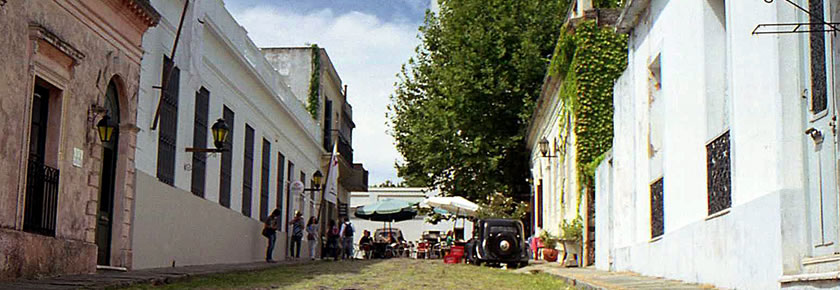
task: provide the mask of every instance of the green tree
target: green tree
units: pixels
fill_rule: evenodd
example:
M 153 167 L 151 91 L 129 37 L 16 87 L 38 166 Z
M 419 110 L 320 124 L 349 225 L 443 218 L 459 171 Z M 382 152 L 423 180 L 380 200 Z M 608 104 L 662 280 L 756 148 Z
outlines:
M 527 179 L 530 165 L 524 135 L 535 101 L 540 94 L 542 82 L 565 14 L 568 0 L 462 0 L 456 1 L 440 0 L 440 13 L 427 12 L 424 25 L 420 27 L 421 44 L 416 50 L 416 55 L 403 65 L 389 109 L 390 133 L 395 138 L 398 151 L 403 155 L 405 162 L 397 165 L 399 175 L 411 186 L 434 186 L 451 195 L 463 196 L 475 200 L 483 200 L 497 191 L 521 201 L 528 198 L 530 189 Z

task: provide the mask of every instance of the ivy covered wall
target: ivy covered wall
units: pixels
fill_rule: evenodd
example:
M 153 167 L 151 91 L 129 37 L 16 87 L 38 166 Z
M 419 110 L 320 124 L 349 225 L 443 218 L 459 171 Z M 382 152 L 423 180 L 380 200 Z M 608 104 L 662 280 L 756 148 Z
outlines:
M 582 21 L 574 27 L 564 27 L 558 40 L 549 69 L 549 75 L 563 79 L 558 93 L 562 103 L 561 122 L 571 119 L 575 136 L 576 164 L 576 171 L 578 175 L 578 213 L 583 193 L 594 189 L 594 170 L 605 154 L 611 148 L 613 137 L 613 84 L 627 66 L 627 36 L 616 32 L 611 26 L 599 27 L 594 20 Z M 565 118 L 568 113 L 573 118 Z M 560 124 L 561 129 L 567 124 Z
M 320 60 L 320 48 L 316 43 L 311 45 L 312 51 L 312 72 L 310 80 L 308 101 L 307 102 L 307 111 L 309 112 L 313 119 L 318 120 L 318 116 L 320 101 L 319 94 L 320 96 L 320 73 L 321 69 Z

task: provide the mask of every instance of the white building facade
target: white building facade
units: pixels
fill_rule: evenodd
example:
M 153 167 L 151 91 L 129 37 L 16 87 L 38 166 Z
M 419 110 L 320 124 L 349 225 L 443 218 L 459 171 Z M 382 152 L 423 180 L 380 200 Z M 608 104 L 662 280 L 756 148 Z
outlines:
M 596 171 L 596 268 L 615 271 L 625 271 L 739 289 L 818 288 L 840 288 L 840 240 L 838 213 L 836 110 L 840 80 L 833 69 L 840 63 L 838 35 L 821 31 L 836 29 L 821 23 L 840 20 L 840 2 L 817 0 L 791 0 L 815 16 L 810 16 L 786 1 L 690 0 L 632 0 L 627 3 L 618 24 L 618 31 L 628 34 L 629 65 L 614 88 L 615 134 L 613 150 Z M 796 26 L 759 26 L 759 24 L 803 23 L 818 22 L 798 28 L 800 33 L 783 34 L 755 32 L 792 31 Z
M 137 187 L 133 233 L 134 268 L 261 261 L 265 259 L 266 239 L 260 235 L 263 219 L 277 207 L 286 214 L 299 210 L 307 217 L 314 215 L 319 195 L 290 196 L 290 183 L 303 180 L 307 188 L 312 186 L 313 173 L 322 169 L 322 157 L 329 154 L 321 145 L 323 129 L 306 111 L 304 105 L 281 78 L 219 0 L 191 1 L 187 7 L 173 62 L 169 62 L 185 0 L 152 0 L 152 5 L 163 14 L 159 26 L 149 30 L 143 38 L 144 53 L 139 91 L 137 151 L 136 155 Z M 222 118 L 231 130 L 226 145 L 228 152 L 211 154 L 186 152 L 186 148 L 215 148 L 209 127 Z M 283 259 L 287 252 L 286 226 L 281 228 L 274 253 L 274 259 Z M 175 66 L 164 97 L 156 86 L 161 86 L 164 66 Z M 285 214 L 282 223 L 288 222 Z

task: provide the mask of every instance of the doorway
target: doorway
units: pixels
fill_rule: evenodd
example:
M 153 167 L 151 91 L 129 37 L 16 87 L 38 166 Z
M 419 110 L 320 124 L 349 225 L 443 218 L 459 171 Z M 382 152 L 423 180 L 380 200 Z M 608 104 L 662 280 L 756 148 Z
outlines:
M 115 128 L 111 140 L 103 143 L 101 178 L 95 242 L 98 248 L 97 259 L 97 265 L 110 266 L 113 220 L 115 192 L 116 186 L 115 182 L 116 178 L 118 154 L 119 134 L 119 128 Z M 117 124 L 120 124 L 120 119 L 117 87 L 113 80 L 109 84 L 106 92 L 105 101 L 106 114 Z

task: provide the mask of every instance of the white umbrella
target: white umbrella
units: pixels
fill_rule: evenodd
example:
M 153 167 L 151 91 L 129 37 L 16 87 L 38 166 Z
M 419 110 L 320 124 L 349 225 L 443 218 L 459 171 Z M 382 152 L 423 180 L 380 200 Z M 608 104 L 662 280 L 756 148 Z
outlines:
M 432 207 L 445 210 L 457 216 L 465 216 L 474 217 L 479 207 L 478 205 L 460 196 L 456 196 L 452 197 L 431 197 L 424 200 L 424 203 Z

